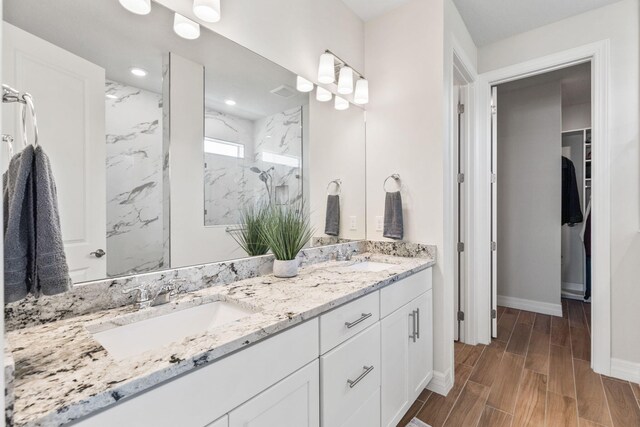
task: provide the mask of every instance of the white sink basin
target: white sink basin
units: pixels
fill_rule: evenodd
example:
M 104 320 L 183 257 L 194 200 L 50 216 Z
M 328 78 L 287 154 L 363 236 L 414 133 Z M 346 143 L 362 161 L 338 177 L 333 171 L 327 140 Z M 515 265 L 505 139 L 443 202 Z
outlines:
M 342 269 L 349 271 L 357 271 L 374 272 L 378 272 L 390 269 L 395 265 L 391 264 L 383 263 L 371 261 L 364 261 L 357 263 L 351 265 L 342 267 Z
M 120 325 L 113 321 L 86 327 L 97 341 L 117 360 L 123 360 L 144 352 L 162 347 L 190 336 L 198 335 L 255 313 L 253 311 L 232 303 L 223 301 L 212 302 L 177 310 L 164 314 L 142 320 L 134 320 L 129 323 Z

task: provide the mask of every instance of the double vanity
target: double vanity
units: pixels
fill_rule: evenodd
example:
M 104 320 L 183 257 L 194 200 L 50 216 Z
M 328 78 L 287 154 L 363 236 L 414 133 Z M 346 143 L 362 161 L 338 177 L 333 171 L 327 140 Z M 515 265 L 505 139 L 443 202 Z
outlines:
M 309 426 L 395 426 L 432 377 L 433 328 L 432 321 L 431 267 L 435 261 L 432 247 L 415 257 L 398 257 L 368 241 L 305 250 L 300 256 L 305 260 L 297 278 L 283 279 L 254 271 L 246 278 L 199 288 L 192 281 L 168 304 L 138 309 L 130 298 L 127 305 L 80 314 L 59 314 L 64 319 L 14 330 L 6 335 L 16 375 L 9 383 L 14 425 L 25 426 L 60 425 L 75 421 L 78 426 L 284 426 L 298 427 Z M 186 267 L 158 281 L 158 287 L 194 273 Z M 350 261 L 334 261 L 344 246 L 358 251 Z M 110 287 L 119 294 L 132 282 L 115 280 Z M 255 258 L 225 264 L 236 271 Z M 87 295 L 91 295 L 91 284 L 87 284 Z

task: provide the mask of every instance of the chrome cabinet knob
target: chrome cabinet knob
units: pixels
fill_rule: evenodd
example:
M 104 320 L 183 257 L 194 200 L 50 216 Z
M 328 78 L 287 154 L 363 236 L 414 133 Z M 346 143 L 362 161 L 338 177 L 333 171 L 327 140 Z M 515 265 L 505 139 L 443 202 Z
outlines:
M 90 255 L 92 255 L 96 257 L 96 258 L 100 258 L 107 254 L 106 253 L 103 249 L 97 249 L 96 251 L 90 252 Z

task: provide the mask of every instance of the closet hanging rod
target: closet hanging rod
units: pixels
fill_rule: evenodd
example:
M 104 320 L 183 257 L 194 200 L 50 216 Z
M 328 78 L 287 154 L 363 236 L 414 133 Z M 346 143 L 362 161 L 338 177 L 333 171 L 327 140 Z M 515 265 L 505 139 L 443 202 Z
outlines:
M 21 92 L 17 90 L 6 84 L 2 84 L 3 93 L 2 96 L 2 103 L 12 103 L 16 102 L 20 103 L 25 104 L 27 103 L 23 96 L 26 94 L 21 94 Z

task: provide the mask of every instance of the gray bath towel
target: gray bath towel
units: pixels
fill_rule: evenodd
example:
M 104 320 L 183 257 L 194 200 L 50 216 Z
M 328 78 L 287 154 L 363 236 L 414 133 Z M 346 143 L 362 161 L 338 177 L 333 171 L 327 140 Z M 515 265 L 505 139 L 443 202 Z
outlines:
M 403 236 L 403 223 L 402 202 L 401 193 L 397 191 L 395 192 L 387 192 L 385 200 L 384 225 L 383 236 L 391 239 L 402 240 Z
M 327 198 L 326 214 L 325 227 L 325 234 L 333 236 L 338 236 L 340 227 L 340 208 L 339 195 L 328 195 Z
M 4 293 L 5 303 L 13 302 L 23 299 L 32 288 L 35 255 L 33 208 L 32 179 L 34 152 L 33 146 L 29 145 L 21 152 L 17 154 L 11 159 L 8 169 L 3 175 L 4 231 Z
M 71 284 L 61 231 L 56 188 L 50 165 L 49 159 L 40 146 L 35 149 L 34 174 L 35 218 L 36 244 L 36 257 L 35 264 L 36 270 L 34 279 L 36 294 L 53 295 L 67 291 Z

